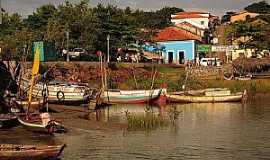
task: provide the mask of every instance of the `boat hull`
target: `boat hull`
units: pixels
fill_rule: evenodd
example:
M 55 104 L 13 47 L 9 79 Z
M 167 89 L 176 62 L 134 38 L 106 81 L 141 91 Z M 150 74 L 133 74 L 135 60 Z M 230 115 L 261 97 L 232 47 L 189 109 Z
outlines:
M 19 123 L 17 116 L 16 118 L 16 116 L 8 115 L 0 115 L 0 129 L 7 129 L 15 127 L 20 124 Z
M 61 123 L 54 121 L 56 120 L 51 119 L 50 115 L 47 113 L 42 113 L 40 114 L 30 114 L 28 120 L 27 117 L 26 119 L 27 115 L 20 115 L 18 118 L 18 120 L 23 127 L 30 131 L 35 132 L 48 134 L 59 133 L 66 133 L 67 131 L 67 130 Z
M 47 127 L 41 124 L 35 123 L 30 123 L 26 121 L 22 118 L 18 118 L 18 120 L 20 123 L 24 128 L 33 132 L 46 133 L 50 133 L 50 132 Z
M 211 103 L 228 102 L 241 102 L 244 96 L 244 94 L 242 93 L 237 93 L 239 94 L 235 94 L 223 96 L 201 96 L 183 95 L 168 95 L 168 99 L 170 102 L 187 103 Z
M 41 100 L 35 100 L 31 102 L 31 106 L 29 112 L 33 112 L 41 110 L 43 107 L 43 100 L 39 99 Z M 21 106 L 25 112 L 27 111 L 28 107 L 29 103 L 28 105 L 29 102 L 25 100 L 17 100 L 17 102 L 16 100 L 17 104 Z
M 102 103 L 107 104 L 130 104 L 149 103 L 154 103 L 159 104 L 164 103 L 164 97 L 166 102 L 166 89 L 156 89 L 154 90 L 128 90 L 122 91 L 124 90 L 114 91 L 105 91 L 103 95 L 101 98 Z
M 60 156 L 66 145 L 52 146 L 40 146 L 20 145 L 0 145 L 1 152 L 0 153 L 0 159 L 3 160 L 15 160 L 13 159 L 20 160 L 27 160 L 32 159 L 37 160 L 52 159 L 56 159 Z
M 73 103 L 84 102 L 88 100 L 89 98 L 89 93 L 87 92 L 90 92 L 89 88 L 84 86 L 75 85 L 63 84 L 52 84 L 48 85 L 48 102 L 53 103 Z M 32 96 L 38 98 L 43 98 L 44 96 L 42 92 L 43 88 L 43 84 L 41 83 L 37 83 L 33 88 Z M 22 80 L 21 88 L 25 91 L 28 87 L 29 89 L 29 82 L 26 80 Z

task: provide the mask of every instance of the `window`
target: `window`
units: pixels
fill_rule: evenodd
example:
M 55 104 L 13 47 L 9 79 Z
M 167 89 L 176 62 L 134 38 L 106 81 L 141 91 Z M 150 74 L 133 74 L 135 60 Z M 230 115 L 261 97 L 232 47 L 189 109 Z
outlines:
M 201 21 L 201 25 L 204 25 L 205 24 L 204 21 Z

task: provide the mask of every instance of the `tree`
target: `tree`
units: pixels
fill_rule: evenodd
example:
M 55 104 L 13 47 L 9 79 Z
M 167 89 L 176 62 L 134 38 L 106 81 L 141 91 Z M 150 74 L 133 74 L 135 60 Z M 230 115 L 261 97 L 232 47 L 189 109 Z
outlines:
M 260 25 L 253 25 L 252 23 L 246 22 L 236 22 L 229 26 L 226 30 L 226 36 L 234 41 L 244 48 L 244 49 L 249 48 L 254 48 L 263 49 L 269 46 L 265 46 L 261 44 L 265 44 L 265 41 L 267 38 L 265 33 L 268 32 L 268 26 Z
M 265 14 L 266 13 L 270 13 L 270 5 L 265 1 L 260 1 L 262 2 L 254 3 L 246 7 L 245 10 L 246 10 L 253 13 L 261 13 Z
M 235 12 L 229 11 L 231 12 L 226 12 L 226 14 L 222 16 L 221 21 L 222 24 L 229 22 L 230 22 L 231 16 L 235 14 L 237 12 Z

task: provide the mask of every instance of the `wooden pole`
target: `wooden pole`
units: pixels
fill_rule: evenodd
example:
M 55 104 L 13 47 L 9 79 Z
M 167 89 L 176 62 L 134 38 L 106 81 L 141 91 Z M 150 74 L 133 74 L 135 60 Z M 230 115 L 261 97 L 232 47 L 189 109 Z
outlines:
M 132 71 L 133 77 L 135 84 L 136 89 L 138 89 L 138 86 L 135 73 L 135 68 L 134 66 Z

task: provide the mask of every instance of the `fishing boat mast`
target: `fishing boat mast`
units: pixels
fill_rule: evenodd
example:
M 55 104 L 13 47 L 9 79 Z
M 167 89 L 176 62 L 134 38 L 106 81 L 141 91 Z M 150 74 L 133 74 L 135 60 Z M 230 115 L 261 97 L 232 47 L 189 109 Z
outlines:
M 40 57 L 40 50 L 41 49 L 37 48 L 36 52 L 35 52 L 33 65 L 32 72 L 32 76 L 30 84 L 29 97 L 27 111 L 27 118 L 29 115 L 29 111 L 31 106 L 32 98 L 32 94 L 35 81 L 35 77 L 36 77 L 39 71 Z

